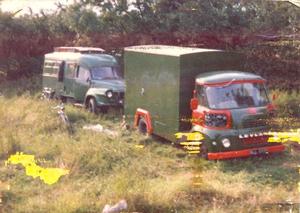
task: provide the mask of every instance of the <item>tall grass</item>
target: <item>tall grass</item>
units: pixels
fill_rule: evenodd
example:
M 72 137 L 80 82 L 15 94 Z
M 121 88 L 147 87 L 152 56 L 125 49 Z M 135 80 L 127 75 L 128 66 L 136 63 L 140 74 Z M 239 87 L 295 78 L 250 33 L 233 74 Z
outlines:
M 26 95 L 7 99 L 2 97 L 0 101 L 1 128 L 0 137 L 0 156 L 2 163 L 12 154 L 19 152 L 36 155 L 36 159 L 44 159 L 39 164 L 43 166 L 62 167 L 70 169 L 70 175 L 64 177 L 56 184 L 52 186 L 46 186 L 38 180 L 27 177 L 21 167 L 2 168 L 1 181 L 8 182 L 12 189 L 4 193 L 7 210 L 33 212 L 53 211 L 65 212 L 80 211 L 84 212 L 89 211 L 99 212 L 104 204 L 118 201 L 118 199 L 125 198 L 133 209 L 140 205 L 147 205 L 152 208 L 147 196 L 154 200 L 169 199 L 175 195 L 167 194 L 159 199 L 154 194 L 148 195 L 155 181 L 159 183 L 164 180 L 164 176 L 176 172 L 176 153 L 183 152 L 179 150 L 174 150 L 168 145 L 164 144 L 152 147 L 148 144 L 142 149 L 135 146 L 146 140 L 133 132 L 129 133 L 118 131 L 120 122 L 116 121 L 114 123 L 99 117 L 90 114 L 82 110 L 67 106 L 66 111 L 71 115 L 76 111 L 77 115 L 71 116 L 76 132 L 71 136 L 52 108 L 56 103 L 52 102 L 44 102 Z M 82 129 L 83 125 L 89 123 L 100 123 L 108 127 L 105 123 L 110 123 L 111 129 L 119 133 L 118 137 L 113 137 L 100 133 L 96 133 Z M 164 208 L 169 208 L 166 202 L 160 205 Z M 46 201 L 52 196 L 51 203 Z M 155 152 L 159 149 L 168 151 Z M 146 139 L 150 144 L 153 140 Z M 162 187 L 156 189 L 162 192 Z M 177 183 L 178 179 L 173 181 Z
M 128 203 L 128 212 L 229 212 L 262 211 L 264 204 L 283 202 L 290 200 L 297 202 L 299 197 L 297 189 L 298 175 L 297 168 L 300 158 L 300 153 L 287 151 L 285 153 L 267 158 L 254 158 L 223 161 L 207 161 L 194 157 L 185 155 L 183 151 L 171 146 L 170 144 L 141 136 L 133 130 L 121 131 L 119 127 L 121 116 L 96 116 L 67 104 L 66 112 L 70 119 L 74 128 L 74 134 L 70 134 L 53 109 L 57 103 L 39 100 L 37 93 L 32 92 L 33 95 L 26 93 L 20 96 L 11 94 L 0 97 L 0 166 L 0 193 L 2 197 L 0 211 L 7 212 L 101 212 L 105 204 L 113 204 L 124 198 Z M 71 174 L 62 177 L 55 185 L 46 185 L 38 179 L 26 176 L 24 169 L 20 166 L 14 166 L 4 167 L 4 161 L 11 155 L 17 152 L 22 152 L 35 155 L 39 165 L 46 167 L 57 167 L 69 169 Z M 99 124 L 119 133 L 115 137 L 82 129 L 85 124 Z

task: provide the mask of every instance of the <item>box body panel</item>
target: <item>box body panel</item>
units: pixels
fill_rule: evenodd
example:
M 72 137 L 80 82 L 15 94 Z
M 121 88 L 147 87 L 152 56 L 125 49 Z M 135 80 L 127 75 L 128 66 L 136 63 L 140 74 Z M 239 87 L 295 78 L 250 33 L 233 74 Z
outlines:
M 145 110 L 149 111 L 151 117 L 152 125 L 154 129 L 154 133 L 170 140 L 172 140 L 172 134 L 178 130 L 179 126 L 179 78 L 179 57 L 132 52 L 125 52 L 125 71 L 124 69 L 126 86 L 125 101 L 125 114 L 129 120 L 132 120 L 137 108 L 141 108 Z

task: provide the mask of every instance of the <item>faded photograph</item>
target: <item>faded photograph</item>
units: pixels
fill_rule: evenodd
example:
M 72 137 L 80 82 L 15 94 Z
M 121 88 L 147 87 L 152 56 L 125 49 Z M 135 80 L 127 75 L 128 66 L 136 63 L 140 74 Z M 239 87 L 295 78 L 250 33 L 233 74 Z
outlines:
M 150 213 L 246 212 L 300 212 L 300 0 L 294 0 L 116 0 L 0 0 L 0 213 L 76 213 L 119 213 L 123 212 Z

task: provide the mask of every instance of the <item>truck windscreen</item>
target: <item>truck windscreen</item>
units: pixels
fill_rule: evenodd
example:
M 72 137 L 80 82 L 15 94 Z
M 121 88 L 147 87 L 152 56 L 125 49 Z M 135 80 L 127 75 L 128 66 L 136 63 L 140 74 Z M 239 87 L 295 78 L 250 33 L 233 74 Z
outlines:
M 98 80 L 109 79 L 119 79 L 120 77 L 119 73 L 118 72 L 118 68 L 116 67 L 95 67 L 91 69 L 92 77 L 92 79 Z
M 263 83 L 243 83 L 239 84 L 232 84 L 220 87 L 214 86 L 209 86 L 203 87 L 206 95 L 207 101 L 209 108 L 214 109 L 231 109 L 238 108 L 257 107 L 264 106 L 268 104 L 269 102 L 266 90 Z

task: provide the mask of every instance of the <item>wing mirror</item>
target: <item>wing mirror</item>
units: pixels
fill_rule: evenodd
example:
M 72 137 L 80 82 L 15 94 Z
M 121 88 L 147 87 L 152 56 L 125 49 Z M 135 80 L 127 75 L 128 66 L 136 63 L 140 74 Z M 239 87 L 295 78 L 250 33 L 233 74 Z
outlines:
M 190 106 L 191 110 L 196 110 L 198 108 L 199 102 L 197 98 L 192 98 L 190 102 Z

